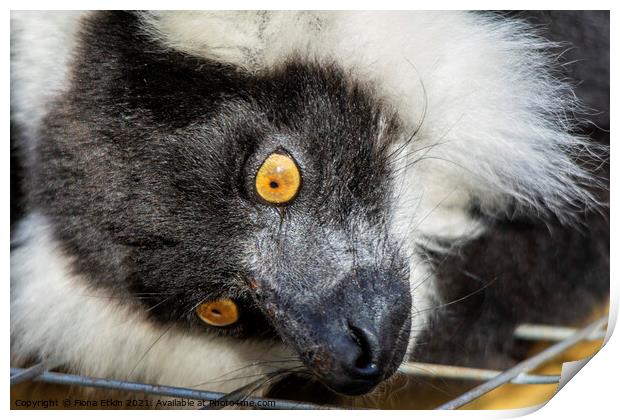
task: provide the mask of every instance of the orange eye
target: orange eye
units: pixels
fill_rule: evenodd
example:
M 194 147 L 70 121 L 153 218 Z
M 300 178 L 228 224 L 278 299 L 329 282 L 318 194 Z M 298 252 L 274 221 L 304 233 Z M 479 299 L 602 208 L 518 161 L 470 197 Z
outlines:
M 284 204 L 294 199 L 298 192 L 301 184 L 301 176 L 299 168 L 293 159 L 285 154 L 277 153 L 272 153 L 262 164 L 257 173 L 255 182 L 258 195 L 268 203 L 277 204 Z
M 230 299 L 221 299 L 215 301 L 201 304 L 196 311 L 197 314 L 200 319 L 207 324 L 214 326 L 221 327 L 230 325 L 235 323 L 239 320 L 239 315 L 237 305 Z

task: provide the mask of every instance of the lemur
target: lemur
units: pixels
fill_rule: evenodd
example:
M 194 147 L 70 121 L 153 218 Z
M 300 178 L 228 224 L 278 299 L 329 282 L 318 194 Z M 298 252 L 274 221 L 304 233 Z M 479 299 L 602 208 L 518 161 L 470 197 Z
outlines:
M 60 12 L 12 12 L 11 99 L 12 141 L 20 167 L 18 207 L 12 214 L 11 263 L 11 363 L 18 365 L 34 360 L 51 360 L 78 374 L 230 392 L 277 368 L 306 373 L 328 390 L 348 396 L 369 393 L 410 360 L 505 368 L 521 356 L 511 332 L 519 322 L 577 322 L 608 293 L 609 227 L 604 221 L 606 185 L 598 170 L 606 165 L 605 150 L 583 130 L 584 115 L 597 119 L 575 92 L 576 84 L 562 74 L 564 45 L 543 37 L 541 26 L 517 14 L 471 12 L 247 11 Z

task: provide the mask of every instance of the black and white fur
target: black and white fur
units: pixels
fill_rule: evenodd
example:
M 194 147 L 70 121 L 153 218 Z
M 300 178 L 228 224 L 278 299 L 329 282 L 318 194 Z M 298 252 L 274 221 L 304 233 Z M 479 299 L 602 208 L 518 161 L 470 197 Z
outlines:
M 20 134 L 19 148 L 25 169 L 26 214 L 15 229 L 11 259 L 11 350 L 13 363 L 48 357 L 81 374 L 230 391 L 275 367 L 258 361 L 299 359 L 321 378 L 316 355 L 303 353 L 317 344 L 330 313 L 311 322 L 308 313 L 329 303 L 342 303 L 334 317 L 354 318 L 371 309 L 395 317 L 404 329 L 378 338 L 397 354 L 385 369 L 384 380 L 408 357 L 446 359 L 427 341 L 452 328 L 435 310 L 469 287 L 486 285 L 490 278 L 458 279 L 463 270 L 447 262 L 460 250 L 477 261 L 466 246 L 498 235 L 497 221 L 533 216 L 570 225 L 599 200 L 590 188 L 598 183 L 580 162 L 596 154 L 596 147 L 578 132 L 574 115 L 583 110 L 557 64 L 557 45 L 539 36 L 526 21 L 490 14 L 456 12 L 16 12 L 12 14 L 12 119 Z M 256 204 L 250 187 L 253 172 L 269 152 L 282 146 L 299 160 L 304 180 L 301 194 L 284 214 Z M 200 301 L 223 296 L 234 297 L 246 313 L 240 324 L 224 331 L 203 327 L 191 311 Z M 495 301 L 513 306 L 515 285 Z M 258 280 L 260 292 L 250 288 L 250 277 Z M 376 289 L 380 302 L 366 295 Z M 339 381 L 324 374 L 330 387 Z

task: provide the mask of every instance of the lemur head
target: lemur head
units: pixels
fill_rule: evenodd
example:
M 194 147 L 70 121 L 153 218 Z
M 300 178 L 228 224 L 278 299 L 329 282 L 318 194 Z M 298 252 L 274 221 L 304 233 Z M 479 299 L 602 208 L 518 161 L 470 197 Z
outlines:
M 157 321 L 189 329 L 198 334 L 223 334 L 243 338 L 253 336 L 282 339 L 311 371 L 331 389 L 348 394 L 365 393 L 395 372 L 405 355 L 411 326 L 411 293 L 409 283 L 409 260 L 400 239 L 393 235 L 393 144 L 399 131 L 397 118 L 366 87 L 356 84 L 338 66 L 293 59 L 269 71 L 253 73 L 225 64 L 169 50 L 143 34 L 133 14 L 104 13 L 92 18 L 81 36 L 79 53 L 72 62 L 71 86 L 47 118 L 38 154 L 47 156 L 35 170 L 34 200 L 54 223 L 58 239 L 75 259 L 75 269 L 99 287 L 116 290 Z M 239 310 L 239 319 L 227 326 L 206 325 L 195 312 L 202 303 L 231 299 Z

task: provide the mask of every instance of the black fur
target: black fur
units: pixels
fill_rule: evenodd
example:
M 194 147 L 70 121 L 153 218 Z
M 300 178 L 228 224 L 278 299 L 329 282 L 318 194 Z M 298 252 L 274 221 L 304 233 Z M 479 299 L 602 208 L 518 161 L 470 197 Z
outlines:
M 30 207 L 49 217 L 66 252 L 76 257 L 74 269 L 103 291 L 123 297 L 137 296 L 135 303 L 160 323 L 179 323 L 182 327 L 244 337 L 255 336 L 281 337 L 299 351 L 304 362 L 335 384 L 346 372 L 334 376 L 337 360 L 317 362 L 317 355 L 351 357 L 364 346 L 381 372 L 372 372 L 372 384 L 393 373 L 404 355 L 409 332 L 410 301 L 407 265 L 397 243 L 388 236 L 390 183 L 387 147 L 398 126 L 395 118 L 363 88 L 350 81 L 337 66 L 319 66 L 294 60 L 266 74 L 249 74 L 232 67 L 170 51 L 142 35 L 138 18 L 129 12 L 101 12 L 86 22 L 73 64 L 71 91 L 55 104 L 46 119 L 33 173 Z M 301 170 L 304 184 L 292 204 L 279 208 L 262 202 L 254 191 L 254 176 L 263 159 L 278 149 L 293 155 Z M 206 327 L 192 310 L 201 302 L 222 297 L 234 298 L 241 307 L 242 321 L 228 328 Z M 342 272 L 342 259 L 353 259 L 352 272 Z M 375 322 L 363 323 L 358 312 L 365 309 Z M 345 338 L 342 349 L 333 347 L 338 334 Z M 387 128 L 380 133 L 382 117 L 386 118 Z M 361 281 L 366 286 L 348 290 Z
M 58 238 L 69 255 L 77 257 L 73 269 L 86 277 L 98 291 L 131 302 L 157 322 L 209 333 L 287 341 L 310 368 L 334 386 L 339 380 L 316 356 L 336 349 L 325 344 L 338 335 L 370 328 L 368 319 L 380 320 L 385 348 L 371 351 L 383 353 L 381 379 L 390 375 L 401 361 L 408 335 L 410 306 L 407 268 L 399 244 L 387 234 L 391 216 L 388 145 L 400 133 L 397 118 L 375 98 L 371 90 L 350 80 L 336 65 L 320 66 L 293 58 L 281 67 L 255 75 L 237 68 L 165 49 L 142 33 L 139 19 L 130 12 L 98 12 L 84 25 L 74 59 L 70 92 L 55 103 L 45 121 L 43 135 L 25 185 L 27 211 L 39 211 L 52 220 Z M 442 300 L 455 303 L 435 311 L 414 355 L 414 360 L 504 368 L 523 356 L 523 346 L 512 338 L 512 329 L 520 322 L 576 323 L 604 300 L 609 290 L 609 226 L 604 216 L 588 214 L 581 232 L 555 222 L 534 219 L 489 221 L 489 232 L 454 255 L 435 258 Z M 302 191 L 290 206 L 277 208 L 260 201 L 253 188 L 254 174 L 267 155 L 282 148 L 293 156 L 300 166 L 303 179 Z M 228 328 L 209 328 L 198 320 L 192 309 L 200 302 L 225 296 L 234 298 L 241 306 L 241 322 Z M 589 90 L 588 104 L 605 112 L 606 89 L 598 85 Z M 21 213 L 21 190 L 13 177 L 16 160 L 12 162 L 12 220 Z M 584 132 L 607 142 L 605 131 L 584 125 Z M 355 272 L 342 273 L 340 257 L 353 259 Z M 256 249 L 263 260 L 253 263 L 248 248 Z M 595 72 L 605 74 L 605 61 L 596 60 Z M 590 81 L 588 69 L 581 68 L 575 75 Z M 386 117 L 387 131 L 380 134 L 379 118 Z M 605 129 L 610 123 L 604 116 L 595 120 Z M 12 141 L 19 128 L 12 127 Z M 367 383 L 354 390 L 362 393 Z

